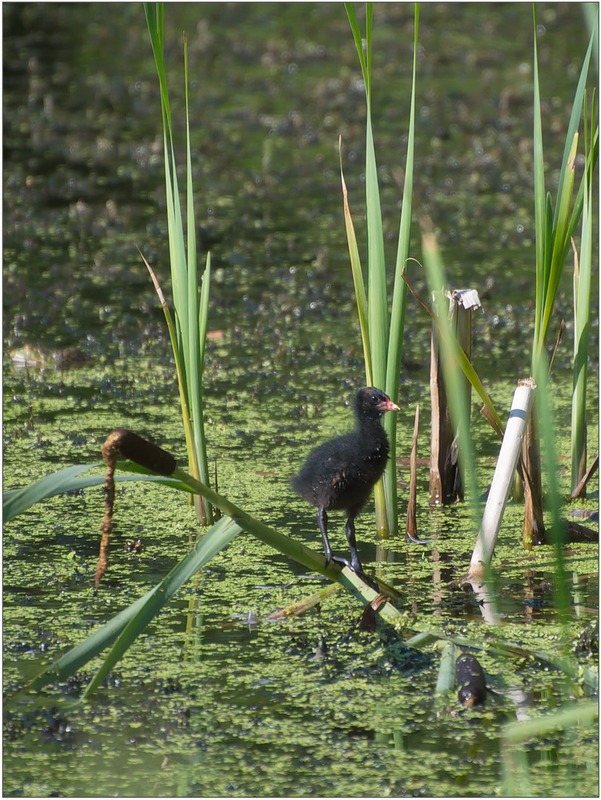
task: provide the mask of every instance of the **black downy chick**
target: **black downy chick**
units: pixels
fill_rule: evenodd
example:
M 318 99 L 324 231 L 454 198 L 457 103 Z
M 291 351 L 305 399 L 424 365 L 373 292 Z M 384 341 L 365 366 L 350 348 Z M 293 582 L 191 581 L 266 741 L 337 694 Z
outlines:
M 327 562 L 334 561 L 351 567 L 355 571 L 363 571 L 357 552 L 354 520 L 368 499 L 374 486 L 384 472 L 389 454 L 388 437 L 381 424 L 381 416 L 388 411 L 400 411 L 399 407 L 381 390 L 366 386 L 357 393 L 355 402 L 356 428 L 353 432 L 335 438 L 323 444 L 311 452 L 298 475 L 291 480 L 294 491 L 318 508 L 317 518 L 323 541 Z M 327 533 L 327 511 L 344 510 L 348 513 L 345 531 L 352 561 L 333 556 Z

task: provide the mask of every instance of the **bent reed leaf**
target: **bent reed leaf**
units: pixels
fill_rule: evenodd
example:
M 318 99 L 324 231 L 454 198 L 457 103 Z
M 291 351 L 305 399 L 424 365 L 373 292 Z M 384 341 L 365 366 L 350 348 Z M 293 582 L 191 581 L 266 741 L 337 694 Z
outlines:
M 171 599 L 181 586 L 223 549 L 240 533 L 241 528 L 227 518 L 222 518 L 201 538 L 197 544 L 169 573 L 159 584 L 117 615 L 112 620 L 52 664 L 32 681 L 28 688 L 38 689 L 52 682 L 64 679 L 72 675 L 114 642 L 114 646 L 84 693 L 83 699 L 87 699 L 101 683 L 108 673 L 149 623 Z
M 55 472 L 24 488 L 9 490 L 3 493 L 3 519 L 5 523 L 13 519 L 37 503 L 55 496 L 72 492 L 78 492 L 85 489 L 100 486 L 104 483 L 105 474 L 79 477 L 82 473 L 95 468 L 100 468 L 105 466 L 103 462 L 81 465 L 75 465 Z M 150 473 L 144 468 L 130 461 L 120 461 L 119 468 L 135 474 L 116 474 L 113 480 L 117 482 L 140 481 L 161 484 L 167 487 L 193 494 L 193 490 L 187 484 L 175 478 L 165 477 Z
M 71 466 L 50 474 L 27 487 L 7 491 L 3 493 L 3 519 L 5 523 L 9 521 L 25 511 L 35 504 L 45 499 L 71 491 L 78 490 L 103 483 L 105 476 L 89 476 L 85 478 L 78 478 L 81 474 L 94 468 L 103 467 L 103 461 L 89 464 Z

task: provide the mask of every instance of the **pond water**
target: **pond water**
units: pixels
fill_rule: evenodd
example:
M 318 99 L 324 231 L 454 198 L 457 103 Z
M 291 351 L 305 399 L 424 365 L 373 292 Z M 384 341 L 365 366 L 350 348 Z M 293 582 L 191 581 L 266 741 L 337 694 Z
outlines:
M 36 673 L 158 582 L 184 554 L 198 530 L 194 513 L 178 493 L 133 483 L 117 491 L 112 565 L 98 594 L 92 588 L 104 498 L 99 490 L 50 499 L 7 524 L 4 535 L 4 795 L 11 796 L 490 796 L 509 792 L 513 751 L 502 739 L 506 723 L 577 704 L 595 691 L 584 671 L 597 669 L 597 546 L 576 543 L 565 550 L 570 613 L 560 620 L 555 560 L 548 547 L 528 553 L 520 547 L 521 508 L 509 506 L 495 558 L 495 593 L 503 624 L 486 626 L 475 596 L 455 585 L 468 566 L 474 535 L 467 507 L 429 508 L 425 460 L 419 473 L 418 524 L 431 543 L 416 547 L 398 538 L 376 545 L 371 506 L 357 521 L 361 561 L 399 591 L 408 626 L 401 639 L 432 627 L 472 641 L 510 641 L 530 651 L 568 654 L 581 670 L 578 679 L 522 654 L 478 653 L 492 691 L 483 709 L 463 710 L 454 692 L 435 694 L 440 652 L 435 646 L 410 650 L 390 630 L 360 631 L 361 607 L 341 591 L 310 612 L 277 623 L 257 621 L 325 585 L 243 533 L 182 591 L 119 664 L 99 693 L 86 704 L 76 702 L 94 669 L 38 693 L 19 691 Z M 359 234 L 363 204 L 364 98 L 354 46 L 342 4 L 168 4 L 166 41 L 176 118 L 182 119 L 181 31 L 188 32 L 191 69 L 191 113 L 201 252 L 210 249 L 214 268 L 206 374 L 207 434 L 221 492 L 256 517 L 320 550 L 314 514 L 289 488 L 288 480 L 312 445 L 349 425 L 348 401 L 365 379 L 343 223 L 337 145 L 342 134 L 345 176 Z M 17 488 L 63 466 L 99 461 L 101 445 L 113 427 L 127 427 L 151 438 L 186 463 L 168 336 L 138 246 L 169 289 L 159 99 L 141 5 L 51 4 L 4 4 L 4 486 Z M 532 18 L 529 4 L 423 4 L 418 81 L 415 206 L 433 219 L 451 282 L 479 289 L 485 311 L 475 319 L 475 363 L 499 409 L 507 412 L 515 383 L 529 368 L 534 295 L 532 191 Z M 388 254 L 395 257 L 410 82 L 413 6 L 402 3 L 375 7 L 374 119 Z M 581 4 L 543 4 L 537 9 L 548 184 L 554 186 L 572 99 L 588 36 Z M 522 793 L 540 796 L 596 796 L 599 772 L 596 725 L 561 727 L 520 745 Z M 415 404 L 429 417 L 429 325 L 413 301 L 408 302 L 398 443 L 401 516 L 405 514 L 409 451 Z M 567 269 L 559 293 L 557 317 L 567 321 L 552 375 L 561 491 L 568 494 L 572 330 L 571 279 Z M 11 355 L 26 346 L 52 351 L 77 347 L 94 360 L 80 369 L 14 368 Z M 473 428 L 481 487 L 489 483 L 499 446 L 474 405 Z M 589 394 L 591 450 L 598 437 L 598 352 L 592 347 Z M 591 342 L 598 340 L 598 278 L 594 277 Z M 582 507 L 598 506 L 596 478 Z M 342 520 L 336 520 L 332 541 L 343 548 Z M 429 453 L 426 423 L 420 434 L 420 456 Z M 422 271 L 411 268 L 416 287 L 425 295 Z M 410 254 L 421 257 L 417 224 Z M 141 538 L 142 550 L 126 549 Z

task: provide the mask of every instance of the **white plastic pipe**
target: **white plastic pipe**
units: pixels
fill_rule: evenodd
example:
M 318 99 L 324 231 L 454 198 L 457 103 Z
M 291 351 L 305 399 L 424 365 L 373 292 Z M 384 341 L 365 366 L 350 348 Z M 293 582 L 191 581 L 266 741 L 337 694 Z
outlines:
M 536 385 L 530 377 L 519 382 L 513 400 L 497 463 L 484 512 L 478 539 L 473 551 L 468 576 L 479 577 L 491 561 L 505 508 L 507 503 L 529 416 L 532 407 Z

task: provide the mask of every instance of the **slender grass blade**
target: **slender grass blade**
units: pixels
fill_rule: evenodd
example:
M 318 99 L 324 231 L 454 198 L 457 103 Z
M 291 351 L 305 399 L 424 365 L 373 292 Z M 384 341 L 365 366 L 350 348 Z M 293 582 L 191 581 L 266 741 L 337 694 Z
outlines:
M 436 240 L 431 230 L 422 229 L 422 247 L 425 267 L 430 294 L 434 297 L 435 313 L 440 332 L 439 343 L 443 354 L 442 363 L 445 383 L 453 425 L 458 434 L 463 480 L 471 498 L 470 507 L 473 523 L 474 531 L 478 530 L 480 515 L 478 507 L 479 494 L 476 473 L 473 443 L 469 434 L 469 424 L 470 410 L 467 405 L 463 388 L 463 376 L 460 366 L 461 352 L 465 356 L 457 340 L 448 318 L 446 303 L 442 290 L 446 283 L 441 259 Z
M 416 3 L 414 13 L 413 59 L 409 125 L 402 201 L 389 332 L 388 338 L 385 391 L 397 403 L 399 399 L 399 384 L 401 369 L 407 290 L 403 275 L 409 253 L 411 231 L 415 136 L 415 118 L 417 59 L 419 37 L 419 3 Z M 397 493 L 396 471 L 394 467 L 396 460 L 396 435 L 398 420 L 397 416 L 388 414 L 384 419 L 384 426 L 390 442 L 390 466 L 385 470 L 384 483 L 386 509 L 389 531 L 394 535 L 398 530 Z
M 5 523 L 14 518 L 38 502 L 56 495 L 94 485 L 94 481 L 98 479 L 101 484 L 104 480 L 104 476 L 98 476 L 83 478 L 78 477 L 83 473 L 91 469 L 104 466 L 103 462 L 71 466 L 48 475 L 29 486 L 23 488 L 8 491 L 3 494 L 3 519 Z
M 94 468 L 103 467 L 103 462 L 92 464 L 76 465 L 51 474 L 28 487 L 6 491 L 3 495 L 3 519 L 5 523 L 13 519 L 37 503 L 58 495 L 103 485 L 105 479 L 105 475 L 95 475 L 80 477 L 81 473 Z M 119 462 L 122 469 L 126 469 L 136 474 L 117 474 L 114 478 L 115 482 L 139 481 L 161 484 L 171 488 L 189 493 L 193 493 L 186 483 L 174 478 L 150 474 L 143 468 L 131 462 Z
M 586 471 L 587 449 L 586 398 L 590 320 L 590 310 L 592 267 L 593 217 L 592 206 L 592 175 L 587 167 L 590 157 L 590 143 L 595 131 L 594 109 L 590 119 L 590 134 L 588 134 L 588 116 L 585 104 L 585 152 L 588 160 L 583 180 L 584 190 L 580 257 L 574 247 L 573 301 L 574 307 L 573 385 L 571 439 L 571 488 L 574 493 Z
M 84 641 L 64 655 L 33 680 L 30 688 L 39 688 L 51 682 L 69 677 L 114 642 L 113 648 L 83 695 L 84 700 L 94 691 L 137 637 L 170 600 L 180 587 L 222 550 L 240 533 L 241 528 L 229 519 L 224 517 L 200 539 L 198 543 L 159 584 Z
M 243 529 L 228 517 L 223 517 L 203 536 L 192 550 L 154 589 L 147 597 L 146 601 L 132 614 L 99 670 L 84 692 L 82 699 L 85 699 L 97 689 L 113 667 L 117 663 L 139 635 L 160 612 L 178 590 L 199 570 L 212 560 L 216 554 L 221 552 Z
M 371 357 L 368 316 L 368 305 L 363 274 L 352 217 L 348 200 L 348 194 L 343 172 L 341 148 L 341 141 L 339 141 L 340 163 L 345 224 L 355 296 L 362 340 L 367 385 L 374 385 Z

